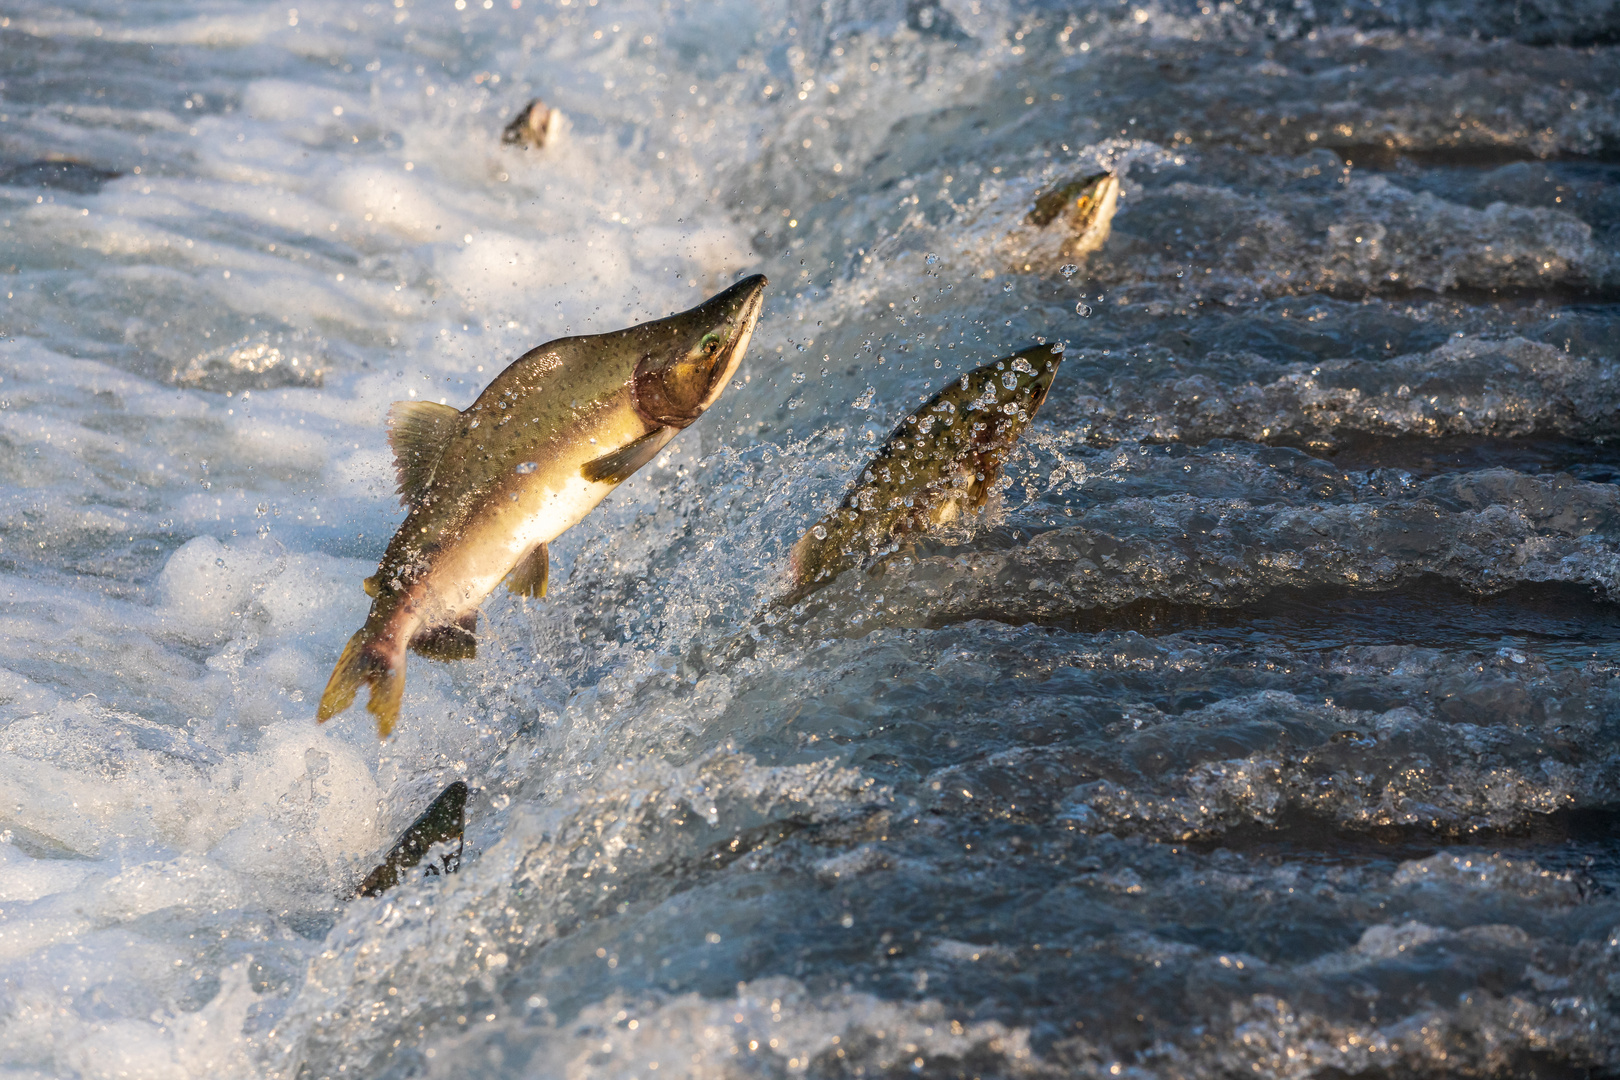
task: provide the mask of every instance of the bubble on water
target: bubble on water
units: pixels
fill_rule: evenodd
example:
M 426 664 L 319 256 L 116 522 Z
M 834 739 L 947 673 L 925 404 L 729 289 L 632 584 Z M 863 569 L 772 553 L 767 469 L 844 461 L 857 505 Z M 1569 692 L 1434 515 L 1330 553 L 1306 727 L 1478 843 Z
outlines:
M 530 474 L 537 471 L 538 467 L 537 463 L 530 461 L 526 461 L 519 464 L 515 467 L 515 472 L 524 475 Z
M 1076 264 L 1071 263 L 1060 266 L 1059 271 L 1065 279 L 1070 279 L 1078 272 L 1079 268 Z
M 1076 313 L 1083 317 L 1090 317 L 1094 310 L 1082 300 L 1076 307 Z

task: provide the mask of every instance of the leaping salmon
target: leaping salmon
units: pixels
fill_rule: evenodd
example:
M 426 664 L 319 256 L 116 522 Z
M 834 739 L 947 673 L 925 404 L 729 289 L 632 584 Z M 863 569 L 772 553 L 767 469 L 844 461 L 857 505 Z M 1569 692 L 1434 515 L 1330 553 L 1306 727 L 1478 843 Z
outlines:
M 545 596 L 548 573 L 547 544 L 578 521 L 716 401 L 736 371 L 760 314 L 767 279 L 755 274 L 687 312 L 612 333 L 558 339 L 529 351 L 504 369 L 466 410 L 429 402 L 397 402 L 388 415 L 401 499 L 409 513 L 365 587 L 373 601 L 368 618 L 343 649 L 318 707 L 321 722 L 349 709 L 361 685 L 370 688 L 368 706 L 385 738 L 397 721 L 404 685 L 406 649 L 439 660 L 472 658 L 479 604 L 504 579 L 518 595 Z
M 949 383 L 903 421 L 861 472 L 841 503 L 804 534 L 791 550 L 793 587 L 779 603 L 793 604 L 852 566 L 876 562 L 936 525 L 950 522 L 985 505 L 1012 450 L 1050 390 L 1061 362 L 1062 344 L 1039 344 L 964 374 Z

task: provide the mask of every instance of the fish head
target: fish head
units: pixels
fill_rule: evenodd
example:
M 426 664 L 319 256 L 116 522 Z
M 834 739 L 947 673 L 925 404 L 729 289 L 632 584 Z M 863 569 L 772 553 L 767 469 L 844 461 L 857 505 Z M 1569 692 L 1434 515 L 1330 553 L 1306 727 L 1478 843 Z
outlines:
M 1016 424 L 1009 425 L 998 420 L 991 426 L 1004 429 L 1012 428 L 1015 439 L 1043 403 L 1056 377 L 1065 347 L 1055 343 L 1030 346 L 1000 360 L 967 373 L 941 393 L 960 399 L 964 416 L 974 415 L 990 418 L 1000 417 L 1017 418 Z
M 1026 218 L 1029 224 L 1042 228 L 1061 217 L 1066 218 L 1072 227 L 1083 228 L 1095 221 L 1104 208 L 1110 217 L 1119 192 L 1119 181 L 1113 173 L 1103 171 L 1071 178 L 1053 185 L 1039 194 Z
M 754 274 L 694 308 L 659 321 L 656 332 L 642 337 L 648 349 L 636 363 L 632 390 L 636 411 L 651 425 L 686 428 L 718 399 L 742 360 L 761 310 L 767 278 Z
M 1068 254 L 1076 256 L 1087 254 L 1100 249 L 1109 236 L 1120 193 L 1119 178 L 1109 172 L 1087 179 L 1073 196 L 1068 215 L 1070 238 L 1065 247 Z

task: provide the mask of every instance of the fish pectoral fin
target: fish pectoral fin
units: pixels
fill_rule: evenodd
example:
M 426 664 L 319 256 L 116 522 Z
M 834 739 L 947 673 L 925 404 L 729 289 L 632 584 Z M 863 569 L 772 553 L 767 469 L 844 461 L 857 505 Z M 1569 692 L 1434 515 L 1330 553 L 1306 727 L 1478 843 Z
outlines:
M 445 661 L 472 659 L 476 657 L 476 639 L 468 629 L 458 623 L 452 623 L 422 628 L 412 638 L 409 646 L 411 650 L 427 658 Z
M 388 416 L 390 446 L 394 451 L 399 493 L 403 504 L 408 508 L 416 505 L 432 479 L 446 443 L 454 433 L 461 413 L 453 407 L 428 401 L 400 401 L 391 406 Z
M 380 587 L 379 584 L 380 573 L 363 580 L 362 584 L 363 590 L 367 596 L 374 598 L 378 596 Z
M 549 572 L 549 558 L 547 544 L 541 543 L 534 548 L 510 573 L 507 580 L 507 588 L 516 595 L 542 598 L 546 596 Z
M 581 469 L 582 476 L 588 481 L 618 484 L 653 459 L 664 444 L 665 427 L 658 427 L 623 447 L 585 463 Z

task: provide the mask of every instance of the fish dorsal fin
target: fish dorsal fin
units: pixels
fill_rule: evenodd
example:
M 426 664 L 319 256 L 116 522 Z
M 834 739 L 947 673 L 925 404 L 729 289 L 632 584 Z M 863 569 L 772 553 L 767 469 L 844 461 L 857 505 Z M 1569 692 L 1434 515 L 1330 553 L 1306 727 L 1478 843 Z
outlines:
M 451 406 L 425 401 L 401 401 L 393 404 L 388 415 L 389 441 L 394 453 L 401 502 L 408 508 L 415 506 L 431 480 L 446 443 L 454 432 L 461 413 Z
M 544 598 L 546 594 L 549 571 L 549 557 L 546 544 L 541 543 L 532 550 L 511 572 L 508 579 L 508 589 L 516 595 Z
M 654 458 L 666 441 L 664 437 L 668 429 L 664 427 L 658 427 L 625 446 L 586 463 L 581 468 L 582 475 L 587 481 L 618 484 Z

